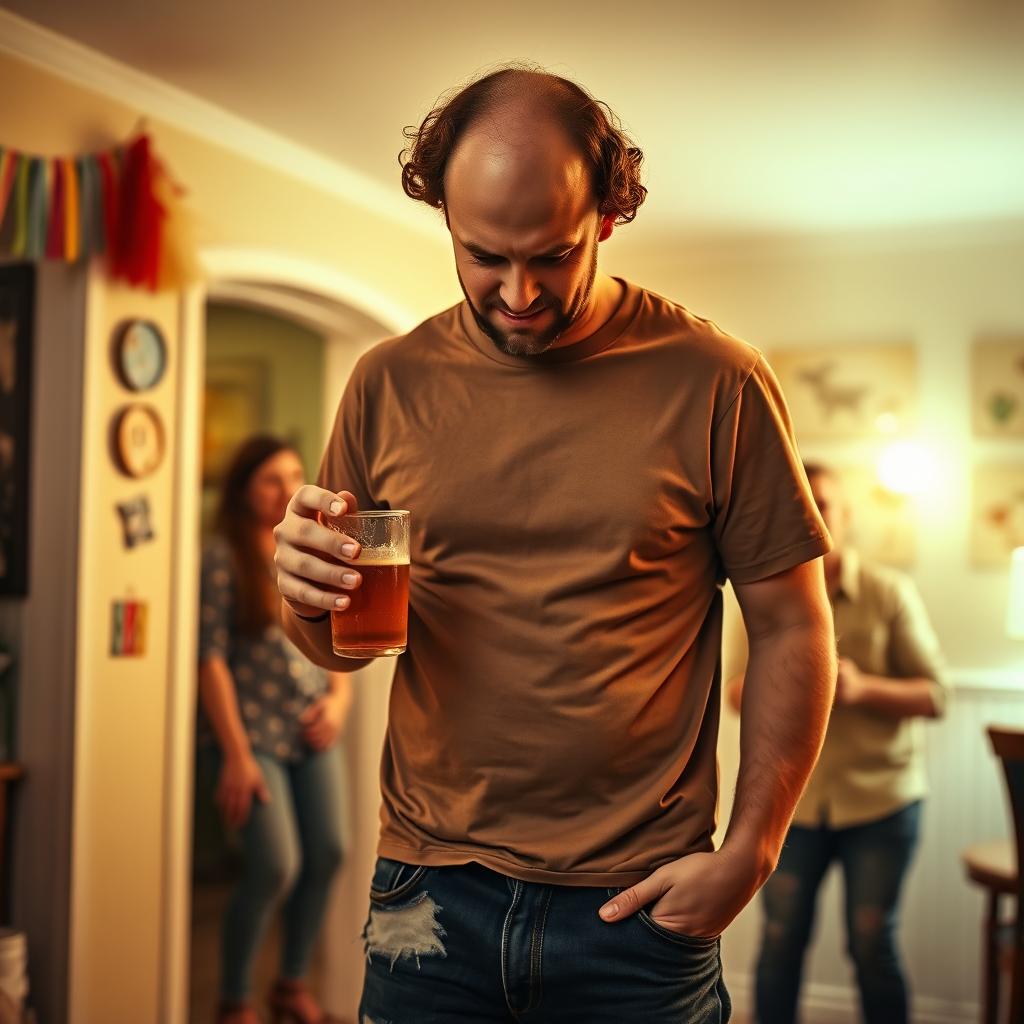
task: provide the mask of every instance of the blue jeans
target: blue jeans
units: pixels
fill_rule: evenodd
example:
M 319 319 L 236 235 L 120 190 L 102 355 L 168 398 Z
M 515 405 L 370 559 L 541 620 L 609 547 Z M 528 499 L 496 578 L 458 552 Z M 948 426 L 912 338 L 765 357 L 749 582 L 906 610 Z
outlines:
M 272 797 L 266 805 L 254 799 L 248 819 L 240 832 L 244 854 L 243 875 L 229 902 L 223 923 L 221 997 L 226 1001 L 242 1001 L 251 994 L 253 961 L 274 911 L 283 903 L 283 940 L 280 973 L 283 978 L 300 980 L 306 973 L 327 902 L 330 885 L 342 859 L 342 780 L 341 749 L 337 744 L 323 752 L 311 752 L 299 762 L 282 762 L 261 753 L 254 754 Z M 220 751 L 212 751 L 216 780 L 223 760 Z
M 460 1020 L 476 1024 L 625 1024 L 725 1024 L 730 1018 L 730 1002 L 723 983 L 719 940 L 689 937 L 662 929 L 645 913 L 611 925 L 598 918 L 598 908 L 619 889 L 551 885 L 519 881 L 474 864 L 439 868 L 415 866 L 379 857 L 371 887 L 369 916 L 364 933 L 367 958 L 359 1024 L 448 1024 Z
M 844 829 L 791 827 L 777 869 L 761 891 L 765 918 L 762 945 L 756 972 L 757 1021 L 761 1024 L 791 1024 L 795 1021 L 805 951 L 812 933 L 818 888 L 830 864 L 838 859 L 844 872 L 847 948 L 854 964 L 864 1020 L 872 1024 L 906 1024 L 908 1017 L 908 994 L 896 941 L 900 892 L 916 846 L 920 827 L 921 807 L 920 800 L 883 819 Z

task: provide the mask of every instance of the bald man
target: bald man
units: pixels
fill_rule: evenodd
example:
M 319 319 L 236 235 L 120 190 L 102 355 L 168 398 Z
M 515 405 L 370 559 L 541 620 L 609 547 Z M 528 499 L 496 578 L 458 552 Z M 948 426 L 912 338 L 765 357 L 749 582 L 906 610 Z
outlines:
M 342 671 L 360 665 L 332 654 L 328 611 L 343 612 L 360 581 L 350 542 L 317 523 L 318 512 L 405 507 L 413 512 L 408 650 L 398 659 L 381 770 L 381 831 L 366 930 L 366 970 L 360 1024 L 718 1022 L 730 1017 L 718 937 L 772 872 L 794 807 L 820 748 L 835 676 L 832 627 L 820 561 L 830 542 L 807 486 L 778 384 L 758 351 L 664 297 L 599 271 L 598 246 L 635 215 L 647 192 L 640 181 L 641 157 L 604 106 L 565 78 L 509 67 L 470 83 L 429 114 L 402 158 L 406 194 L 444 212 L 465 300 L 363 357 L 345 389 L 317 483 L 299 490 L 277 530 L 279 583 L 287 633 L 315 662 Z M 722 593 L 725 578 L 732 579 L 751 637 L 740 776 L 734 813 L 721 848 L 714 848 Z

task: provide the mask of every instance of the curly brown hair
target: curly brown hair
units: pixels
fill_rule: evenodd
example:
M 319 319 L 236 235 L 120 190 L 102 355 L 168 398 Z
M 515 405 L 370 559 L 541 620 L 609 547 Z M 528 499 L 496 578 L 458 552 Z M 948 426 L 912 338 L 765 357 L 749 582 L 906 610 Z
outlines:
M 410 145 L 399 154 L 405 194 L 438 210 L 445 208 L 444 177 L 448 159 L 468 126 L 500 107 L 526 95 L 536 103 L 538 113 L 550 115 L 567 132 L 589 165 L 601 215 L 613 215 L 615 224 L 631 223 L 648 192 L 640 179 L 643 154 L 622 129 L 620 121 L 606 104 L 595 99 L 577 83 L 532 66 L 513 63 L 494 70 L 442 98 L 418 127 L 410 126 L 403 131 Z

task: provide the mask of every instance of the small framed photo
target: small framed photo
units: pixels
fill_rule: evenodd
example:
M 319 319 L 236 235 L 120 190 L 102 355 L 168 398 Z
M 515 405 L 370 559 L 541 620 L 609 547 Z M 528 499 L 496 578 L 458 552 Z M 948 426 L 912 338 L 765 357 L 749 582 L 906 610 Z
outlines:
M 142 495 L 117 504 L 117 510 L 122 522 L 124 548 L 131 549 L 143 543 L 154 540 L 155 536 L 151 521 L 150 505 L 146 496 Z

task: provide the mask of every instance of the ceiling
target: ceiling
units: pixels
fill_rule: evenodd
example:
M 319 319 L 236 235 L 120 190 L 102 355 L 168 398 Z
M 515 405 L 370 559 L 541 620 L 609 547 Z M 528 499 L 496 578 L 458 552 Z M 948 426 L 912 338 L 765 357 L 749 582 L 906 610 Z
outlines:
M 744 0 L 714 4 L 649 0 L 522 0 L 508 7 L 458 0 L 423 3 L 249 0 L 152 0 L 144 5 L 118 0 L 0 0 L 1 6 L 296 141 L 397 191 L 402 127 L 420 121 L 438 95 L 494 63 L 525 59 L 576 79 L 614 108 L 645 151 L 650 200 L 642 212 L 646 232 L 722 235 L 800 233 L 1024 218 L 1024 4 L 1018 0 L 874 0 L 833 5 L 815 0 Z

